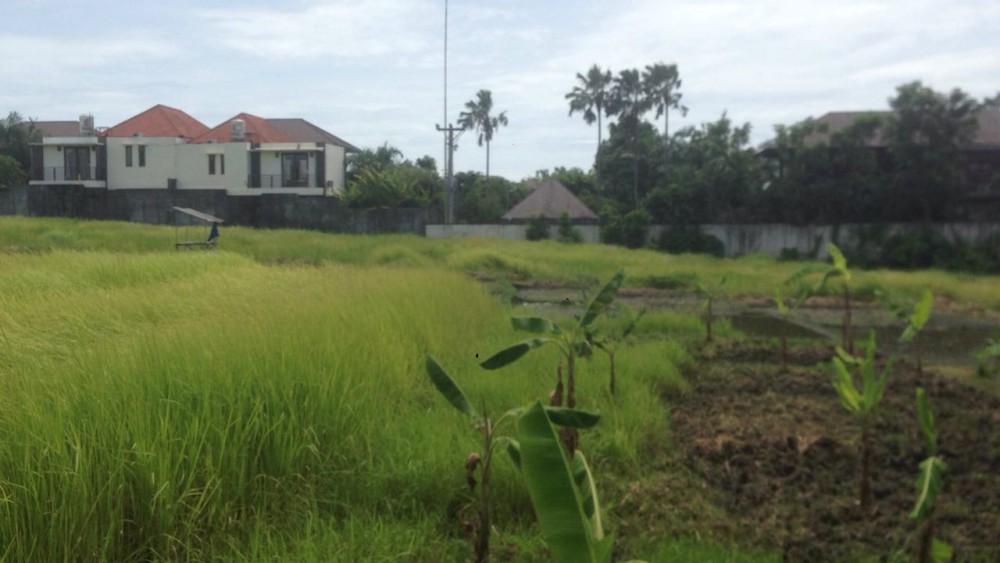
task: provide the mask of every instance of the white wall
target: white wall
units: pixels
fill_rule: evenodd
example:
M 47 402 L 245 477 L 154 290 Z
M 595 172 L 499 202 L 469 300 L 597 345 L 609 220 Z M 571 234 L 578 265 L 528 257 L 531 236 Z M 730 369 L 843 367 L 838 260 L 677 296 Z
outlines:
M 226 143 L 187 144 L 178 147 L 178 166 L 177 171 L 178 189 L 225 189 L 230 193 L 245 190 L 248 176 L 248 156 L 249 144 L 245 142 L 230 142 Z M 208 158 L 209 154 L 216 155 L 215 174 L 209 174 Z M 224 173 L 221 165 L 220 156 L 224 156 Z
M 79 182 L 72 178 L 66 179 L 64 175 L 65 162 L 64 153 L 61 149 L 67 146 L 86 146 L 91 148 L 90 161 L 90 168 L 95 171 L 99 166 L 96 147 L 99 143 L 98 137 L 47 137 L 42 140 L 43 175 L 45 179 L 30 182 L 36 184 L 70 183 L 77 184 L 82 184 L 86 187 L 104 187 L 106 182 L 93 180 Z M 59 169 L 53 172 L 53 168 Z
M 167 189 L 167 178 L 177 178 L 178 149 L 184 141 L 173 137 L 109 137 L 106 142 L 107 146 L 108 189 Z M 140 166 L 138 146 L 146 146 L 145 166 Z M 126 167 L 126 146 L 132 146 L 132 167 Z
M 326 174 L 326 179 L 333 182 L 333 187 L 330 191 L 330 195 L 343 193 L 345 180 L 345 151 L 343 147 L 327 144 L 325 146 L 325 154 L 326 160 L 325 164 Z

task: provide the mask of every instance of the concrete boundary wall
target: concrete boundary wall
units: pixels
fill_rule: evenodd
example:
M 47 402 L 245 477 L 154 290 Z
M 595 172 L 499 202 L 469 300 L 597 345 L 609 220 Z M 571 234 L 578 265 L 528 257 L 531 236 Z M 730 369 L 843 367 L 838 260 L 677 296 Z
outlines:
M 780 256 L 783 251 L 794 250 L 804 257 L 818 248 L 818 257 L 826 258 L 826 242 L 837 241 L 840 245 L 855 246 L 861 241 L 878 238 L 882 240 L 897 233 L 920 230 L 924 226 L 916 224 L 867 225 L 863 224 L 802 226 L 782 224 L 747 224 L 725 225 L 700 225 L 701 232 L 716 237 L 724 243 L 726 256 L 737 256 L 754 253 L 761 253 Z M 456 225 L 428 224 L 425 233 L 430 238 L 499 238 L 511 240 L 525 240 L 526 225 L 510 224 Z M 959 239 L 971 243 L 981 243 L 993 236 L 1000 236 L 1000 222 L 985 223 L 949 223 L 932 225 L 947 239 L 953 241 Z M 599 227 L 595 225 L 577 225 L 586 243 L 600 242 Z M 671 227 L 668 225 L 655 225 L 650 228 L 650 241 L 654 244 L 661 232 Z M 557 229 L 554 225 L 549 233 L 554 237 Z
M 382 233 L 404 233 L 423 234 L 427 224 L 442 221 L 441 212 L 436 209 L 380 209 L 362 210 L 345 207 L 338 198 L 289 194 L 263 194 L 251 196 L 227 195 L 226 190 L 176 190 L 83 188 L 79 186 L 33 186 L 0 189 L 0 215 L 60 217 L 126 221 L 156 224 L 172 224 L 174 220 L 173 206 L 189 207 L 224 219 L 226 224 L 265 228 L 293 228 L 345 233 L 369 234 Z

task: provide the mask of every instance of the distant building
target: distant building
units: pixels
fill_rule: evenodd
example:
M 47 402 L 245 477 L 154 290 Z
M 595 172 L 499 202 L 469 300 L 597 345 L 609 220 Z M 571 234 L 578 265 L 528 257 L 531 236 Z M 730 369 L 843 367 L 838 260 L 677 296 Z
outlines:
M 30 186 L 77 185 L 85 188 L 134 189 L 225 190 L 228 195 L 252 196 L 267 193 L 293 193 L 301 195 L 332 195 L 343 192 L 346 153 L 359 151 L 356 147 L 303 119 L 266 119 L 242 112 L 211 129 L 181 110 L 158 104 L 112 127 L 102 130 L 95 129 L 92 115 L 82 115 L 78 122 L 35 122 L 43 136 L 40 142 L 33 144 Z
M 555 221 L 565 214 L 575 223 L 596 223 L 599 217 L 560 182 L 552 177 L 534 186 L 533 192 L 501 217 L 504 222 L 525 222 L 540 216 Z

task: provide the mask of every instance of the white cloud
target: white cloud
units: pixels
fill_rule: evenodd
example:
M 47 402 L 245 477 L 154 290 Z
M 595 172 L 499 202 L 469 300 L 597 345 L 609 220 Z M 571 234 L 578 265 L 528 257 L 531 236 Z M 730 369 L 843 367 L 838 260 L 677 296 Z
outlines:
M 270 60 L 313 58 L 323 56 L 338 58 L 373 57 L 409 53 L 424 49 L 426 41 L 422 32 L 432 8 L 426 1 L 404 0 L 339 0 L 309 6 L 299 11 L 289 9 L 239 8 L 227 10 L 202 10 L 197 13 L 215 28 L 213 39 L 232 49 Z

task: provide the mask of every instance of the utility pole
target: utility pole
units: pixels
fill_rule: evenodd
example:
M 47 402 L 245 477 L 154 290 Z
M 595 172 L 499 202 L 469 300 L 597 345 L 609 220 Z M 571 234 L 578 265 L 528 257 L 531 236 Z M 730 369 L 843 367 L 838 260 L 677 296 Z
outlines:
M 460 135 L 464 129 L 460 127 L 454 127 L 452 124 L 447 127 L 436 126 L 437 130 L 446 133 L 445 175 L 446 187 L 446 196 L 445 223 L 450 224 L 455 223 L 455 203 L 456 183 L 454 177 L 454 172 L 453 159 L 455 148 L 456 132 Z

